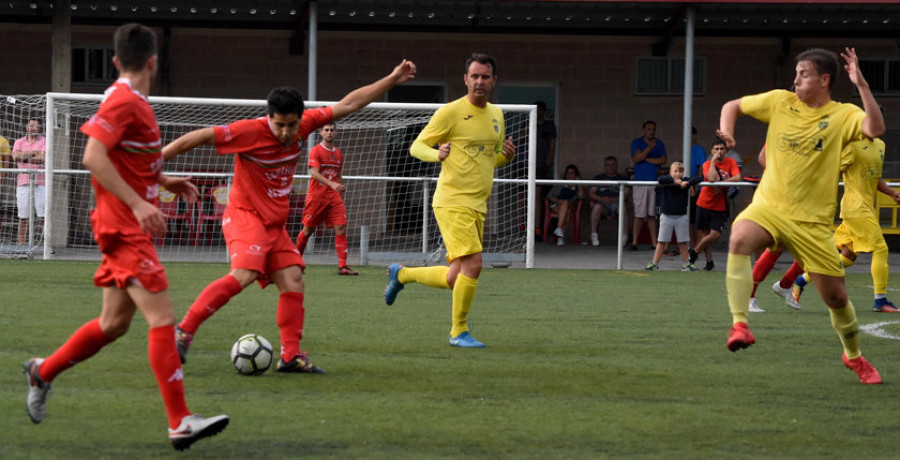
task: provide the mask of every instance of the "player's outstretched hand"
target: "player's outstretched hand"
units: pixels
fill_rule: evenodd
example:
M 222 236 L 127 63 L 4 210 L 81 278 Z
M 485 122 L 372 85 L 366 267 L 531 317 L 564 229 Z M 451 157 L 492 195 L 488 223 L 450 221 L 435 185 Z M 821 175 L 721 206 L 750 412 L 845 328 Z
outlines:
M 841 55 L 845 62 L 844 68 L 848 75 L 852 83 L 856 86 L 865 81 L 863 76 L 859 67 L 859 63 L 855 48 L 846 47 L 845 50 Z
M 397 85 L 398 84 L 411 80 L 415 78 L 416 70 L 415 64 L 411 61 L 404 59 L 400 64 L 396 66 L 392 73 L 395 77 Z
M 173 193 L 179 195 L 182 200 L 188 203 L 193 203 L 197 201 L 199 197 L 199 190 L 191 181 L 193 177 L 178 177 L 166 176 L 165 183 L 161 183 L 162 186 Z

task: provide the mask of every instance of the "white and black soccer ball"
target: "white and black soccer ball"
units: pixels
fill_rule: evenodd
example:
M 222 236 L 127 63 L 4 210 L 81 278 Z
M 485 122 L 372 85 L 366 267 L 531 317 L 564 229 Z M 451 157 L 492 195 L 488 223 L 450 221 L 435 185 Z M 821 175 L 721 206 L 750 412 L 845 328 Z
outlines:
M 273 350 L 269 341 L 260 335 L 254 334 L 246 334 L 238 339 L 234 344 L 230 354 L 232 363 L 238 372 L 243 375 L 259 375 L 265 372 L 271 365 L 273 358 Z

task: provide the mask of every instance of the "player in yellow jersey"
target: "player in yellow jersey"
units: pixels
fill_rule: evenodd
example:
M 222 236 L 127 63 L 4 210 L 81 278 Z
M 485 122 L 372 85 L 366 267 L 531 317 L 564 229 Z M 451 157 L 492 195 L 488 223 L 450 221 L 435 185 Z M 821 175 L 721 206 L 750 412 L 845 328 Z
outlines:
M 449 103 L 437 110 L 409 149 L 414 157 L 427 162 L 441 162 L 442 166 L 432 204 L 433 209 L 446 249 L 449 266 L 419 267 L 407 267 L 394 263 L 388 269 L 389 280 L 384 292 L 385 303 L 392 305 L 405 284 L 415 282 L 433 287 L 452 290 L 452 325 L 449 342 L 452 347 L 483 348 L 484 344 L 468 333 L 467 317 L 472 305 L 482 267 L 482 252 L 483 232 L 488 200 L 492 187 L 495 168 L 510 163 L 515 154 L 515 147 L 511 137 L 505 139 L 505 122 L 502 110 L 489 102 L 491 93 L 497 81 L 496 63 L 493 57 L 474 52 L 467 60 L 464 78 L 468 95 Z
M 733 322 L 726 344 L 729 350 L 736 351 L 754 344 L 755 339 L 748 326 L 748 310 L 752 283 L 750 255 L 763 248 L 781 245 L 809 272 L 830 312 L 832 325 L 838 333 L 844 349 L 843 363 L 858 374 L 860 382 L 870 384 L 881 383 L 879 372 L 860 354 L 859 329 L 854 308 L 846 292 L 842 263 L 834 250 L 831 228 L 834 218 L 842 152 L 851 142 L 881 136 L 885 131 L 884 120 L 867 82 L 862 74 L 855 49 L 847 47 L 841 55 L 845 63 L 844 68 L 861 97 L 864 110 L 854 105 L 839 103 L 831 99 L 831 90 L 839 72 L 838 56 L 833 52 L 818 48 L 805 51 L 797 56 L 793 91 L 775 90 L 730 101 L 723 105 L 718 134 L 731 147 L 735 146 L 734 129 L 739 115 L 748 115 L 768 124 L 766 140 L 766 170 L 749 206 L 737 216 L 732 227 L 726 276 L 726 291 Z
M 842 175 L 844 182 L 844 193 L 841 203 L 841 217 L 843 221 L 834 233 L 835 243 L 839 249 L 841 262 L 845 268 L 855 264 L 858 253 L 867 252 L 872 254 L 870 269 L 874 288 L 874 300 L 873 311 L 880 312 L 899 313 L 900 309 L 887 299 L 886 291 L 889 274 L 888 255 L 888 247 L 882 233 L 874 203 L 876 192 L 882 192 L 900 205 L 900 193 L 888 186 L 882 178 L 885 144 L 881 139 L 865 140 L 852 143 L 845 151 L 842 161 Z M 793 298 L 798 302 L 804 288 L 810 279 L 809 273 L 804 273 L 793 280 Z

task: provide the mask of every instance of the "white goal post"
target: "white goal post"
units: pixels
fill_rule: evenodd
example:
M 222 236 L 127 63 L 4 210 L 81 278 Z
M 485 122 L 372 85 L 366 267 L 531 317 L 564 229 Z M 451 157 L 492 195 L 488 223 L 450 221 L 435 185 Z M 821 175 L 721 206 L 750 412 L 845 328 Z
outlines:
M 343 177 L 348 220 L 347 232 L 350 249 L 349 263 L 384 265 L 393 262 L 428 265 L 445 263 L 440 236 L 430 206 L 440 165 L 422 162 L 408 154 L 409 146 L 440 104 L 375 103 L 338 121 L 335 144 L 344 154 Z M 35 228 L 28 255 L 70 259 L 100 258 L 92 238 L 89 217 L 93 202 L 90 176 L 81 163 L 86 138 L 78 129 L 96 110 L 102 95 L 51 93 L 38 96 L 0 97 L 0 117 L 5 125 L 23 124 L 28 116 L 43 118 L 47 141 L 46 186 L 46 218 L 43 232 Z M 524 262 L 526 267 L 533 267 L 534 232 L 534 194 L 536 111 L 533 105 L 500 105 L 505 114 L 508 136 L 512 136 L 517 146 L 517 158 L 509 165 L 497 169 L 484 230 L 484 264 Z M 164 169 L 168 175 L 191 175 L 201 190 L 201 201 L 194 206 L 179 202 L 173 195 L 161 192 L 161 206 L 169 218 L 169 232 L 156 243 L 162 261 L 226 262 L 227 257 L 217 217 L 231 181 L 233 162 L 232 155 L 217 155 L 212 147 L 200 147 L 166 162 Z M 266 116 L 265 100 L 150 97 L 165 144 L 190 130 L 229 123 L 236 120 Z M 293 238 L 297 235 L 309 177 L 305 151 L 298 164 L 287 227 Z M 332 229 L 319 228 L 304 257 L 310 264 L 336 264 Z M 0 254 L 9 253 L 12 245 L 4 213 L 4 224 L 0 229 Z M 15 167 L 4 163 L 3 177 L 17 174 Z M 320 140 L 317 134 L 310 134 L 306 150 Z M 306 107 L 325 106 L 333 103 L 312 101 Z

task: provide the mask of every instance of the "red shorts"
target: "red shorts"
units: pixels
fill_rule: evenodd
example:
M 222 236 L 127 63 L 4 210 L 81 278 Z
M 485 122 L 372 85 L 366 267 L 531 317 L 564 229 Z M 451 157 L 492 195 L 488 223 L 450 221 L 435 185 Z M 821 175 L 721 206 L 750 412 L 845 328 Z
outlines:
M 230 257 L 231 269 L 242 269 L 253 270 L 259 273 L 257 280 L 261 287 L 265 287 L 272 282 L 268 275 L 281 269 L 294 265 L 298 266 L 305 271 L 305 265 L 303 259 L 283 224 L 279 225 L 266 226 L 258 214 L 254 211 L 229 206 L 224 213 L 222 223 L 223 234 Z
M 157 253 L 150 236 L 144 233 L 132 234 L 110 233 L 95 233 L 94 237 L 103 255 L 101 264 L 94 276 L 94 285 L 100 287 L 116 287 L 123 290 L 130 285 L 138 285 L 153 293 L 161 292 L 168 288 L 168 282 L 164 267 L 159 261 Z
M 325 223 L 326 227 L 330 228 L 336 225 L 347 225 L 347 219 L 345 206 L 343 200 L 337 200 L 307 199 L 304 205 L 304 210 L 302 219 L 302 223 L 305 227 L 314 228 L 323 222 Z

